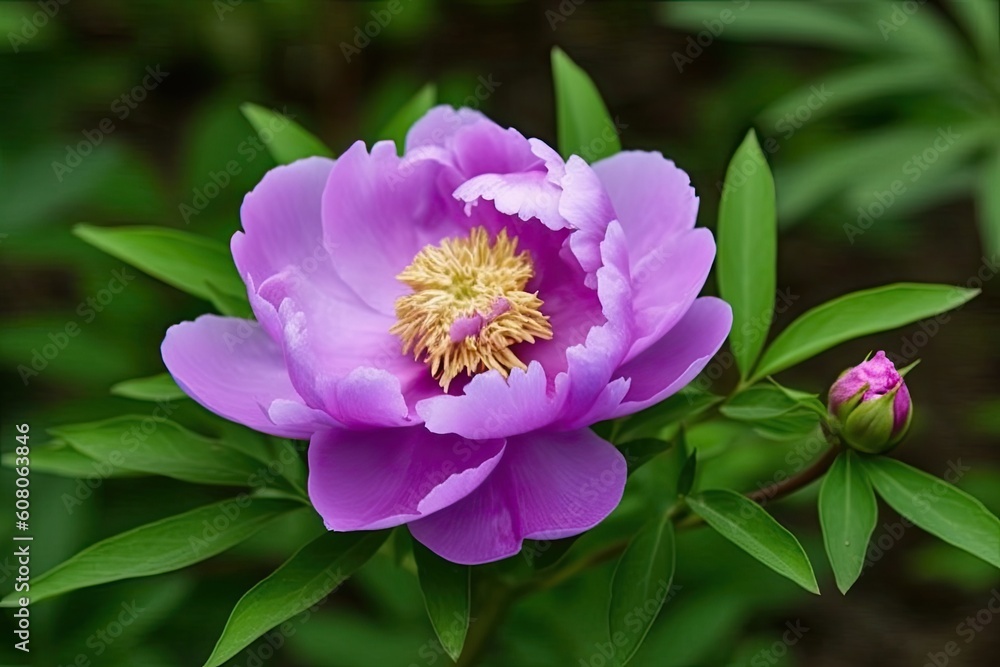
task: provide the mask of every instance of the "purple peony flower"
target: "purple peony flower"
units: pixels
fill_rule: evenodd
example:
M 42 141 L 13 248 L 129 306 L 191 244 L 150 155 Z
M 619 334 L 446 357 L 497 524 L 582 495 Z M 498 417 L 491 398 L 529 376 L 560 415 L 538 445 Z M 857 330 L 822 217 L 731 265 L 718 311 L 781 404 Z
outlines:
M 903 378 L 883 351 L 879 351 L 874 357 L 843 372 L 830 389 L 828 400 L 829 411 L 841 422 L 841 435 L 847 443 L 854 448 L 868 453 L 882 453 L 889 450 L 901 441 L 907 431 L 912 415 L 912 405 L 909 393 Z
M 718 298 L 697 298 L 715 256 L 712 233 L 694 227 L 698 202 L 686 174 L 656 152 L 623 152 L 589 167 L 579 156 L 565 161 L 545 143 L 500 127 L 475 111 L 437 106 L 412 127 L 402 159 L 392 142 L 356 143 L 338 159 L 311 158 L 273 169 L 245 199 L 241 211 L 243 230 L 232 237 L 233 254 L 258 322 L 208 315 L 169 328 L 161 349 L 165 364 L 185 393 L 226 419 L 278 436 L 310 440 L 308 494 L 329 530 L 371 530 L 406 524 L 415 538 L 450 561 L 474 565 L 517 554 L 524 539 L 553 539 L 579 534 L 600 522 L 620 502 L 627 472 L 620 452 L 587 428 L 593 423 L 628 415 L 665 399 L 693 379 L 722 344 L 731 326 L 731 308 Z

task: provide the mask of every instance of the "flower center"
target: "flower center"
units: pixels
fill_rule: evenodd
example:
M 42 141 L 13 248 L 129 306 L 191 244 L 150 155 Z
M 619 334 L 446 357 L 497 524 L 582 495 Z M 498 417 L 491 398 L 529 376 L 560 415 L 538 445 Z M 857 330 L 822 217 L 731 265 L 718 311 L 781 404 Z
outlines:
M 425 246 L 396 278 L 413 289 L 413 293 L 398 298 L 395 303 L 397 321 L 389 331 L 402 339 L 404 354 L 413 351 L 414 358 L 428 363 L 432 375 L 446 391 L 451 381 L 464 370 L 468 375 L 494 369 L 506 377 L 512 368 L 527 369 L 510 348 L 518 343 L 552 338 L 552 329 L 547 317 L 539 311 L 543 303 L 536 294 L 524 291 L 526 284 L 535 275 L 528 251 L 517 252 L 517 238 L 509 238 L 502 229 L 491 245 L 488 231 L 478 226 L 466 238 L 446 239 L 437 246 Z

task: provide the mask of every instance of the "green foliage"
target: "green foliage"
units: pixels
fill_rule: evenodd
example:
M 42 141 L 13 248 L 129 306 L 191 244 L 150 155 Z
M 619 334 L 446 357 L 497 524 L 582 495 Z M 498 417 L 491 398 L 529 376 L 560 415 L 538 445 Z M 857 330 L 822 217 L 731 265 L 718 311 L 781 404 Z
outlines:
M 647 635 L 662 606 L 670 596 L 675 567 L 675 541 L 673 521 L 666 513 L 649 521 L 632 539 L 619 559 L 612 579 L 608 617 L 608 635 L 616 649 L 616 663 L 623 666 L 631 660 Z
M 470 567 L 449 562 L 438 556 L 418 542 L 413 541 L 413 549 L 420 585 L 429 619 L 444 650 L 453 660 L 457 661 L 462 652 L 470 622 L 471 588 L 472 583 Z
M 767 513 L 761 506 L 744 496 L 730 490 L 707 490 L 686 498 L 691 509 L 721 535 L 776 572 L 790 579 L 812 593 L 820 594 L 809 559 L 798 540 Z
M 743 378 L 748 376 L 764 344 L 772 319 L 776 285 L 775 267 L 777 244 L 774 183 L 766 160 L 752 129 L 737 150 L 728 167 L 720 205 L 718 231 L 718 259 L 717 270 L 720 294 L 733 308 L 733 325 L 730 337 L 730 344 Z
M 188 398 L 168 373 L 164 373 L 153 376 L 120 382 L 111 387 L 110 392 L 114 395 L 137 400 L 154 402 L 178 400 Z
M 233 297 L 246 299 L 246 288 L 236 271 L 227 247 L 203 237 L 173 229 L 157 227 L 123 227 L 107 228 L 79 224 L 73 232 L 88 243 L 162 281 L 190 294 L 210 301 L 214 298 L 209 284 Z
M 432 84 L 426 84 L 404 105 L 397 111 L 379 133 L 379 139 L 385 139 L 394 141 L 400 155 L 404 153 L 406 136 L 411 126 L 429 110 L 436 103 L 437 95 L 437 88 Z
M 256 498 L 243 495 L 145 525 L 96 543 L 54 568 L 34 578 L 31 583 L 31 599 L 33 603 L 77 589 L 128 578 L 149 576 L 179 569 L 201 561 L 224 551 L 247 539 L 274 519 L 293 510 L 302 508 L 301 503 L 287 500 Z M 20 594 L 14 592 L 2 599 L 0 606 L 16 606 Z
M 253 103 L 245 103 L 239 108 L 278 164 L 287 164 L 303 158 L 315 156 L 333 157 L 333 153 L 317 138 L 305 130 L 291 118 Z
M 848 450 L 839 455 L 824 478 L 819 495 L 819 513 L 825 548 L 831 564 L 839 591 L 845 594 L 861 574 L 869 541 L 876 526 L 878 515 L 874 491 L 866 475 L 862 470 L 858 454 Z
M 830 301 L 803 314 L 778 335 L 765 352 L 754 374 L 756 380 L 786 369 L 840 343 L 862 336 L 892 329 L 957 308 L 979 294 L 979 290 L 940 285 L 909 283 L 899 283 L 852 293 Z
M 863 458 L 865 470 L 879 495 L 895 510 L 914 524 L 941 539 L 980 558 L 1000 569 L 1000 520 L 979 501 L 947 482 L 895 460 L 882 457 Z
M 216 667 L 223 664 L 260 636 L 298 614 L 302 613 L 319 604 L 374 555 L 388 536 L 388 531 L 344 533 L 326 532 L 302 548 L 271 575 L 256 585 L 241 598 L 234 609 L 205 667 Z
M 617 128 L 592 79 L 557 46 L 552 50 L 551 59 L 555 93 L 559 152 L 566 160 L 572 155 L 579 155 L 591 163 L 620 152 L 621 146 Z

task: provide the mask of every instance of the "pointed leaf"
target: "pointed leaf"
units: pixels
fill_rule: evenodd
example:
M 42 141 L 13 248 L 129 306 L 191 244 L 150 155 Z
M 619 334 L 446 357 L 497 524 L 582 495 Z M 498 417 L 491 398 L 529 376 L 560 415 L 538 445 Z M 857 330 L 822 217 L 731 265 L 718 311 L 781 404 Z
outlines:
M 470 622 L 471 582 L 471 568 L 446 561 L 423 545 L 414 540 L 412 546 L 417 567 L 419 580 L 429 618 L 436 634 L 442 646 L 452 660 L 457 661 L 462 651 Z
M 391 531 L 374 532 L 324 533 L 302 548 L 274 572 L 251 589 L 237 603 L 205 667 L 215 667 L 223 664 L 256 639 L 274 627 L 321 602 L 376 553 Z
M 111 387 L 110 391 L 113 395 L 136 400 L 157 402 L 183 399 L 188 397 L 180 388 L 169 373 L 162 374 L 120 382 Z
M 394 115 L 378 135 L 379 140 L 391 140 L 395 142 L 398 154 L 402 155 L 405 150 L 405 140 L 410 127 L 433 107 L 436 102 L 437 93 L 434 84 L 426 84 L 404 105 Z
M 54 428 L 49 431 L 89 457 L 115 468 L 161 475 L 194 483 L 236 486 L 250 486 L 263 467 L 260 461 L 220 441 L 192 432 L 173 422 L 148 416 L 124 416 L 102 421 Z
M 978 500 L 949 483 L 894 459 L 876 456 L 863 458 L 864 468 L 878 493 L 893 509 L 917 526 L 948 543 L 966 551 L 1000 569 L 1000 520 Z
M 670 595 L 675 568 L 675 543 L 673 523 L 663 514 L 645 525 L 632 539 L 619 559 L 613 575 L 608 616 L 609 637 L 616 653 L 617 664 L 623 666 L 633 657 L 645 638 L 661 608 Z
M 101 479 L 111 477 L 134 477 L 143 474 L 100 463 L 71 447 L 61 440 L 57 439 L 46 445 L 32 446 L 30 456 L 31 471 L 79 479 Z M 14 452 L 5 452 L 2 456 L 2 464 L 7 467 L 15 467 L 18 458 Z
M 559 152 L 567 159 L 574 154 L 584 158 L 588 162 L 593 162 L 620 152 L 621 146 L 616 125 L 613 121 L 597 88 L 589 76 L 557 47 L 552 50 L 551 58 L 555 92 Z
M 195 296 L 212 301 L 213 295 L 207 283 L 211 283 L 219 290 L 234 297 L 246 299 L 246 288 L 238 274 L 229 251 L 224 245 L 207 238 L 168 228 L 148 227 L 96 227 L 88 225 L 77 225 L 73 231 L 75 235 L 99 249 L 170 285 Z
M 776 252 L 777 242 L 774 182 L 766 160 L 752 129 L 735 153 L 728 167 L 720 205 L 718 227 L 718 260 L 717 267 L 720 296 L 732 305 L 734 319 L 730 339 L 730 344 L 743 378 L 748 376 L 764 344 L 772 321 L 776 284 Z
M 239 108 L 259 136 L 278 165 L 287 164 L 303 158 L 315 156 L 333 157 L 333 153 L 317 138 L 287 116 L 252 103 L 245 103 Z
M 812 593 L 819 593 L 813 569 L 805 552 L 796 538 L 768 514 L 761 506 L 742 495 L 730 490 L 707 490 L 688 497 L 686 501 L 692 510 L 721 535 L 776 572 L 790 579 Z
M 868 478 L 862 469 L 858 454 L 852 451 L 845 451 L 839 455 L 825 476 L 820 490 L 818 506 L 825 547 L 834 573 L 838 589 L 845 594 L 858 578 L 863 568 L 869 541 L 876 526 L 878 514 L 874 491 Z
M 911 283 L 897 283 L 849 294 L 827 302 L 807 312 L 794 321 L 776 337 L 764 354 L 754 375 L 755 380 L 781 371 L 845 341 L 866 335 L 896 328 L 957 308 L 979 294 L 980 290 L 963 288 L 946 285 Z
M 30 595 L 32 603 L 73 590 L 119 580 L 153 575 L 176 570 L 201 561 L 224 551 L 247 539 L 264 527 L 269 521 L 290 511 L 302 508 L 302 503 L 285 500 L 255 498 L 243 495 L 148 524 L 96 543 L 57 566 L 32 580 Z M 13 592 L 4 598 L 0 606 L 14 606 L 21 593 Z

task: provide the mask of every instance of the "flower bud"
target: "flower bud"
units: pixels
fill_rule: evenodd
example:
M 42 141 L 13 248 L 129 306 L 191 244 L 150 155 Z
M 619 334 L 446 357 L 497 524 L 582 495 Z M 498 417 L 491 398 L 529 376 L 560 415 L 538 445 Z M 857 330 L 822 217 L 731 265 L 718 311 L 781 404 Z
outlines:
M 912 406 L 908 390 L 902 376 L 883 352 L 879 351 L 874 357 L 842 373 L 830 389 L 828 405 L 829 411 L 840 421 L 840 435 L 846 444 L 859 451 L 876 454 L 886 452 L 900 442 L 908 429 L 912 414 Z

